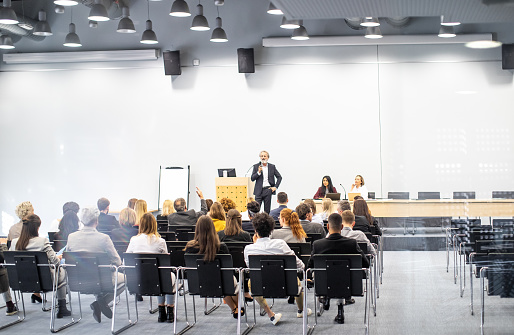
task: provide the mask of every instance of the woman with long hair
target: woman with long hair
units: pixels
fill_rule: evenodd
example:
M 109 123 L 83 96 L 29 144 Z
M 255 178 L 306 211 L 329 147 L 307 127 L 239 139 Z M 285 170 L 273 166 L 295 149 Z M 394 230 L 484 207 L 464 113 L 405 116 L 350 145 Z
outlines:
M 281 239 L 288 243 L 305 243 L 305 239 L 307 236 L 301 224 L 297 213 L 292 211 L 292 210 L 287 208 L 280 211 L 279 221 L 282 228 L 274 230 L 271 235 L 271 239 Z
M 163 202 L 162 213 L 158 215 L 157 216 L 157 221 L 167 221 L 168 214 L 169 215 L 175 212 L 174 205 L 173 207 L 173 202 L 170 200 L 166 200 Z
M 136 201 L 134 211 L 135 209 L 136 217 L 136 221 L 135 225 L 138 226 L 139 226 L 139 222 L 143 215 L 147 213 L 147 204 L 145 200 L 140 199 Z
M 225 229 L 218 232 L 218 236 L 221 242 L 232 242 L 236 241 L 245 242 L 253 242 L 250 234 L 242 229 L 242 220 L 240 212 L 236 209 L 230 209 L 227 214 L 226 224 Z
M 160 253 L 164 254 L 167 253 L 166 241 L 161 237 L 157 231 L 157 222 L 154 216 L 150 213 L 146 213 L 141 218 L 139 226 L 139 233 L 131 238 L 126 253 Z M 174 304 L 175 294 L 167 295 L 163 296 L 158 296 L 158 307 L 159 313 L 158 318 L 158 322 L 166 322 L 170 323 L 174 322 Z M 172 282 L 174 282 L 175 278 L 174 274 L 172 272 Z
M 225 244 L 225 243 L 220 242 L 214 226 L 213 221 L 210 216 L 202 215 L 198 220 L 196 226 L 194 239 L 187 243 L 184 252 L 190 254 L 203 254 L 204 261 L 209 262 L 214 261 L 217 254 L 230 254 L 229 250 Z M 234 278 L 235 285 L 234 290 L 236 294 L 232 296 L 226 296 L 225 301 L 232 311 L 233 318 L 238 318 L 238 303 L 237 286 Z M 244 315 L 244 310 L 241 308 L 241 315 Z
M 54 234 L 54 240 L 67 240 L 69 235 L 70 234 L 79 230 L 79 219 L 76 212 L 72 210 L 67 210 L 64 214 L 60 222 L 58 227 L 59 231 Z
M 120 228 L 113 229 L 110 236 L 112 241 L 129 242 L 132 237 L 138 234 L 138 226 L 135 225 L 136 221 L 136 212 L 129 207 L 123 209 L 120 213 L 119 217 L 119 221 L 121 226 Z
M 364 186 L 365 184 L 364 179 L 361 175 L 357 175 L 354 180 L 354 182 L 352 185 L 350 192 L 355 193 L 360 193 L 363 198 L 363 199 L 367 200 L 368 198 L 368 191 L 366 186 Z
M 23 225 L 20 237 L 13 240 L 11 245 L 10 250 L 15 251 L 44 251 L 47 255 L 49 263 L 55 265 L 56 269 L 60 264 L 61 257 L 56 255 L 48 239 L 47 238 L 39 237 L 39 229 L 42 223 L 38 215 L 33 214 L 23 219 Z M 61 318 L 65 316 L 70 316 L 71 312 L 66 307 L 66 274 L 63 268 L 59 273 L 57 293 L 58 305 L 57 318 Z
M 222 205 L 218 202 L 214 202 L 210 209 L 209 214 L 210 218 L 211 217 L 216 230 L 216 232 L 218 232 L 225 229 L 226 223 L 226 215 Z
M 333 203 L 332 199 L 326 198 L 325 197 L 322 201 L 322 213 L 320 213 L 320 215 L 323 221 L 327 221 L 329 216 L 329 215 L 333 213 Z
M 364 199 L 358 199 L 354 200 L 353 207 L 353 212 L 355 216 L 355 224 L 353 228 L 355 230 L 360 230 L 364 232 L 369 232 L 378 235 L 383 235 L 378 225 L 378 221 L 371 215 L 367 204 Z
M 322 178 L 322 184 L 318 189 L 316 193 L 313 198 L 316 199 L 324 198 L 326 195 L 326 193 L 337 193 L 336 189 L 333 185 L 331 179 L 331 177 L 327 175 Z

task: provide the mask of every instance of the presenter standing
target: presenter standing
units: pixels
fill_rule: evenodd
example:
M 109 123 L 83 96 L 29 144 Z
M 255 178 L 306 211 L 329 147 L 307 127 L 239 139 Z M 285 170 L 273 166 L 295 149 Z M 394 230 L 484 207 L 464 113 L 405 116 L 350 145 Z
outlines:
M 269 157 L 269 153 L 266 151 L 261 151 L 259 155 L 260 162 L 253 166 L 253 171 L 250 179 L 255 182 L 255 186 L 254 190 L 255 200 L 261 205 L 264 201 L 264 211 L 269 214 L 270 211 L 272 194 L 275 194 L 277 189 L 280 185 L 282 178 L 275 165 L 268 163 Z
M 368 199 L 368 191 L 366 186 L 364 186 L 364 180 L 362 176 L 361 175 L 357 175 L 355 178 L 355 179 L 350 192 L 355 193 L 360 193 L 362 197 L 366 200 Z

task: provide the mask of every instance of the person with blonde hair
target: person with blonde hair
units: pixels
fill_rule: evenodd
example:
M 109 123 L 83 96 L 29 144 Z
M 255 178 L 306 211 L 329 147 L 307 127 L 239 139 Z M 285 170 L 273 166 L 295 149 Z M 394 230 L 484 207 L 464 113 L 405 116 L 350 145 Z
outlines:
M 138 199 L 136 198 L 132 198 L 128 200 L 128 202 L 127 207 L 133 209 L 134 209 L 135 205 L 135 203 L 136 203 Z
M 120 213 L 119 217 L 119 221 L 121 225 L 121 228 L 113 229 L 110 236 L 112 241 L 118 241 L 129 242 L 132 236 L 137 235 L 138 231 L 138 226 L 135 225 L 136 221 L 136 212 L 132 209 L 127 207 L 123 209 Z
M 230 209 L 227 214 L 226 224 L 225 229 L 218 232 L 218 236 L 221 242 L 253 242 L 250 234 L 242 229 L 242 220 L 240 212 L 236 209 Z
M 140 199 L 138 200 L 137 200 L 135 205 L 136 221 L 135 225 L 138 226 L 139 226 L 140 219 L 141 219 L 143 215 L 147 213 L 147 204 L 145 200 Z
M 307 235 L 304 230 L 301 224 L 297 213 L 294 212 L 290 209 L 286 208 L 280 212 L 279 221 L 282 228 L 280 229 L 273 230 L 270 239 L 281 239 L 288 243 L 305 243 Z
M 157 231 L 157 222 L 154 216 L 150 213 L 146 213 L 141 217 L 139 225 L 139 233 L 131 238 L 126 253 L 160 253 L 164 254 L 167 253 L 166 241 L 161 237 Z M 168 294 L 164 296 L 158 296 L 158 322 L 166 322 L 170 323 L 174 322 L 174 304 L 175 294 Z M 172 274 L 172 283 L 175 279 L 174 273 Z
M 167 218 L 169 214 L 175 213 L 175 210 L 173 206 L 173 201 L 169 200 L 165 200 L 163 203 L 162 212 L 161 214 L 157 215 L 157 221 L 167 221 Z
M 23 219 L 29 216 L 30 215 L 34 214 L 34 210 L 33 205 L 29 202 L 31 201 L 26 201 L 21 203 L 16 206 L 15 213 L 18 217 L 20 221 L 12 226 L 9 230 L 8 236 L 7 240 L 10 241 L 20 236 L 23 225 Z
M 210 216 L 212 220 L 216 230 L 216 232 L 218 232 L 225 229 L 226 223 L 226 215 L 222 205 L 218 202 L 214 202 L 209 212 L 209 216 Z
M 333 213 L 333 203 L 332 199 L 326 198 L 325 197 L 322 201 L 322 213 L 320 213 L 320 215 L 323 221 L 327 221 L 329 216 L 329 215 Z

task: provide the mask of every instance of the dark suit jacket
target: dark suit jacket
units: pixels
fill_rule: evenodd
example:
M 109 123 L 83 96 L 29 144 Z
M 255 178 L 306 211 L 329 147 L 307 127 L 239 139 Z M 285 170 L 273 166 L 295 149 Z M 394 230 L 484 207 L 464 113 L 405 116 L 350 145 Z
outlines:
M 187 211 L 177 212 L 173 213 L 168 216 L 168 225 L 195 225 L 199 217 L 206 214 L 208 211 L 206 203 L 204 199 L 201 199 L 201 210 L 198 212 L 192 209 Z
M 121 226 L 123 227 L 117 229 L 113 229 L 110 236 L 112 241 L 117 241 L 130 242 L 131 237 L 132 237 L 137 235 L 139 231 L 139 227 L 137 226 L 126 227 L 128 226 Z
M 108 232 L 110 233 L 113 229 L 120 228 L 121 228 L 120 224 L 114 216 L 105 214 L 104 213 L 100 213 L 100 215 L 98 219 L 98 225 L 96 229 L 101 232 Z
M 313 255 L 320 254 L 361 254 L 363 267 L 369 267 L 369 262 L 367 258 L 358 245 L 357 240 L 349 238 L 343 236 L 338 233 L 332 234 L 325 238 L 313 242 L 311 256 L 309 260 L 308 267 L 312 268 L 314 264 Z
M 275 221 L 279 221 L 280 211 L 288 207 L 285 205 L 280 205 L 279 207 L 274 209 L 270 211 L 269 215 L 272 216 Z
M 255 182 L 254 195 L 259 195 L 262 193 L 263 185 L 263 174 L 259 175 L 258 170 L 260 163 L 253 165 L 253 171 L 251 176 L 251 180 Z M 274 164 L 268 163 L 268 181 L 271 187 L 275 187 L 278 188 L 281 182 L 282 178 L 280 174 L 276 168 Z M 276 181 L 274 180 L 276 176 Z
M 365 233 L 367 232 L 371 233 L 371 228 L 366 217 L 364 216 L 357 216 L 356 214 L 355 219 L 355 224 L 353 228 L 353 230 L 357 230 L 361 231 Z

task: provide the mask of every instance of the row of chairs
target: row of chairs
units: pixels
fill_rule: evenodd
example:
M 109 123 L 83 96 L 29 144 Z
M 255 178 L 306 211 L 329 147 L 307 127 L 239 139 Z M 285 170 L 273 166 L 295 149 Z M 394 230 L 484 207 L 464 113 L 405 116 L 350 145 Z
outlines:
M 514 199 L 514 191 L 492 191 L 492 199 Z M 417 200 L 423 200 L 440 199 L 440 192 L 417 192 Z M 406 200 L 410 199 L 410 192 L 388 192 L 388 199 Z M 453 199 L 476 199 L 476 192 L 453 192 Z

